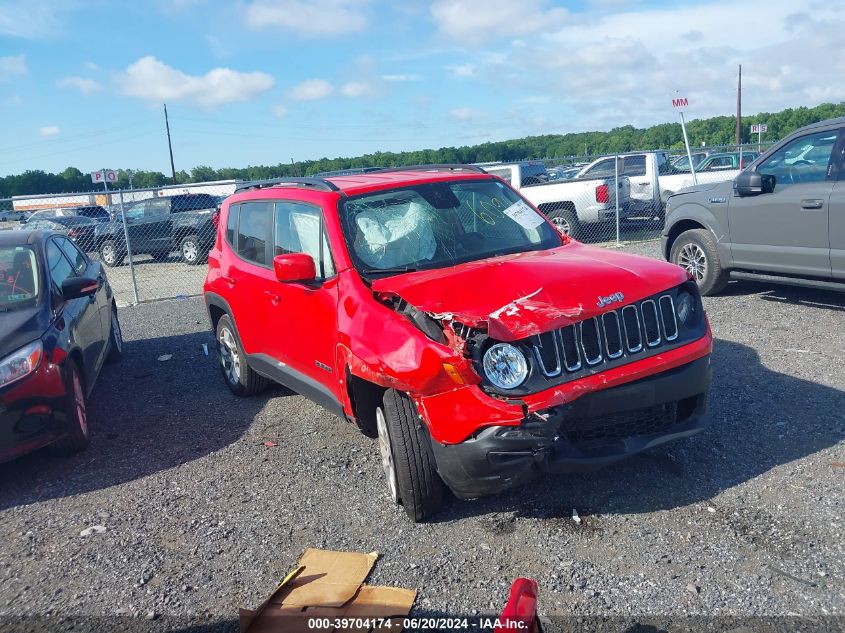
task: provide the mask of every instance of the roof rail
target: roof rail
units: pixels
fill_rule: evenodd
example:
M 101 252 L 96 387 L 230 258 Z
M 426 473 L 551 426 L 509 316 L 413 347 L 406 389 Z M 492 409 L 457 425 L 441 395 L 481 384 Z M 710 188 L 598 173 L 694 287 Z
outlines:
M 488 173 L 483 169 L 475 165 L 461 164 L 434 164 L 426 165 L 414 165 L 379 169 L 376 173 L 385 173 L 407 171 L 448 171 L 452 172 L 461 171 L 468 171 L 476 173 Z
M 277 186 L 293 186 L 305 188 L 310 188 L 321 191 L 330 192 L 335 192 L 340 191 L 338 187 L 332 183 L 321 178 L 291 177 L 283 178 L 249 181 L 235 186 L 235 193 L 246 190 L 263 188 Z

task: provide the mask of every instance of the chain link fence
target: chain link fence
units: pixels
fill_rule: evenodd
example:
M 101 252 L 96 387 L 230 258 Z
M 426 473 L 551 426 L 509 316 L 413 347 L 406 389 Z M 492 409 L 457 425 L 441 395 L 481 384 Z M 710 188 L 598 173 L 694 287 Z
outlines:
M 234 192 L 237 181 L 221 181 L 169 187 L 37 196 L 20 196 L 0 201 L 0 229 L 47 229 L 67 233 L 91 258 L 104 262 L 119 305 L 201 294 L 206 268 L 206 257 L 215 240 L 217 212 L 223 199 Z M 482 164 L 485 170 L 506 180 L 549 217 L 557 227 L 584 242 L 608 247 L 657 238 L 662 230 L 665 204 L 669 195 L 694 184 L 727 182 L 759 155 L 757 145 L 701 148 L 692 154 L 693 168 L 685 151 L 642 151 L 612 155 L 571 157 Z
M 169 187 L 38 196 L 21 196 L 0 201 L 0 230 L 51 230 L 66 233 L 90 258 L 104 263 L 119 306 L 201 293 L 206 270 L 206 257 L 215 239 L 217 213 L 223 199 L 235 191 L 235 181 Z

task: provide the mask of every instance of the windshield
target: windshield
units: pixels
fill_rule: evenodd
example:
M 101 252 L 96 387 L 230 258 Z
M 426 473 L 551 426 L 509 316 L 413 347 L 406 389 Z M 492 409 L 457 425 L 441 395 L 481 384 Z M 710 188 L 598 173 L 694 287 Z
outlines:
M 29 247 L 18 246 L 14 247 L 0 247 L 0 313 L 30 307 L 36 304 L 39 290 L 37 260 L 35 252 Z
M 552 248 L 561 244 L 561 238 L 554 228 L 516 193 L 497 180 L 464 180 L 420 185 L 348 198 L 341 202 L 340 215 L 350 254 L 357 268 L 365 275 L 394 274 L 413 270 L 447 267 L 460 263 L 505 254 Z

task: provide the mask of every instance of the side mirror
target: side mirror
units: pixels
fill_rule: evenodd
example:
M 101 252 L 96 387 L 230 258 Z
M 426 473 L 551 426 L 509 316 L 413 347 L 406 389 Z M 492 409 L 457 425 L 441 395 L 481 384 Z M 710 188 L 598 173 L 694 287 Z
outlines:
M 761 174 L 754 171 L 743 171 L 734 179 L 733 188 L 736 195 L 742 197 L 753 196 L 773 192 L 775 187 L 776 180 L 774 176 Z
M 99 279 L 86 277 L 73 277 L 63 280 L 61 287 L 61 294 L 65 300 L 69 300 L 81 297 L 94 295 L 100 287 Z
M 310 255 L 303 253 L 289 253 L 275 256 L 273 262 L 274 270 L 278 281 L 283 283 L 302 282 L 311 282 L 315 280 L 317 275 L 314 260 Z

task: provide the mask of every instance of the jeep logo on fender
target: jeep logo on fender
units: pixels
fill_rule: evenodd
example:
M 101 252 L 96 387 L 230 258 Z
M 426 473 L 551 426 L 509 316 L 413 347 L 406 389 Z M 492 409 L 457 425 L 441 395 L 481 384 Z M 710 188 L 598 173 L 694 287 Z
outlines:
M 612 303 L 618 302 L 622 302 L 624 299 L 624 295 L 620 291 L 615 293 L 604 297 L 600 296 L 598 298 L 597 306 L 601 308 Z

